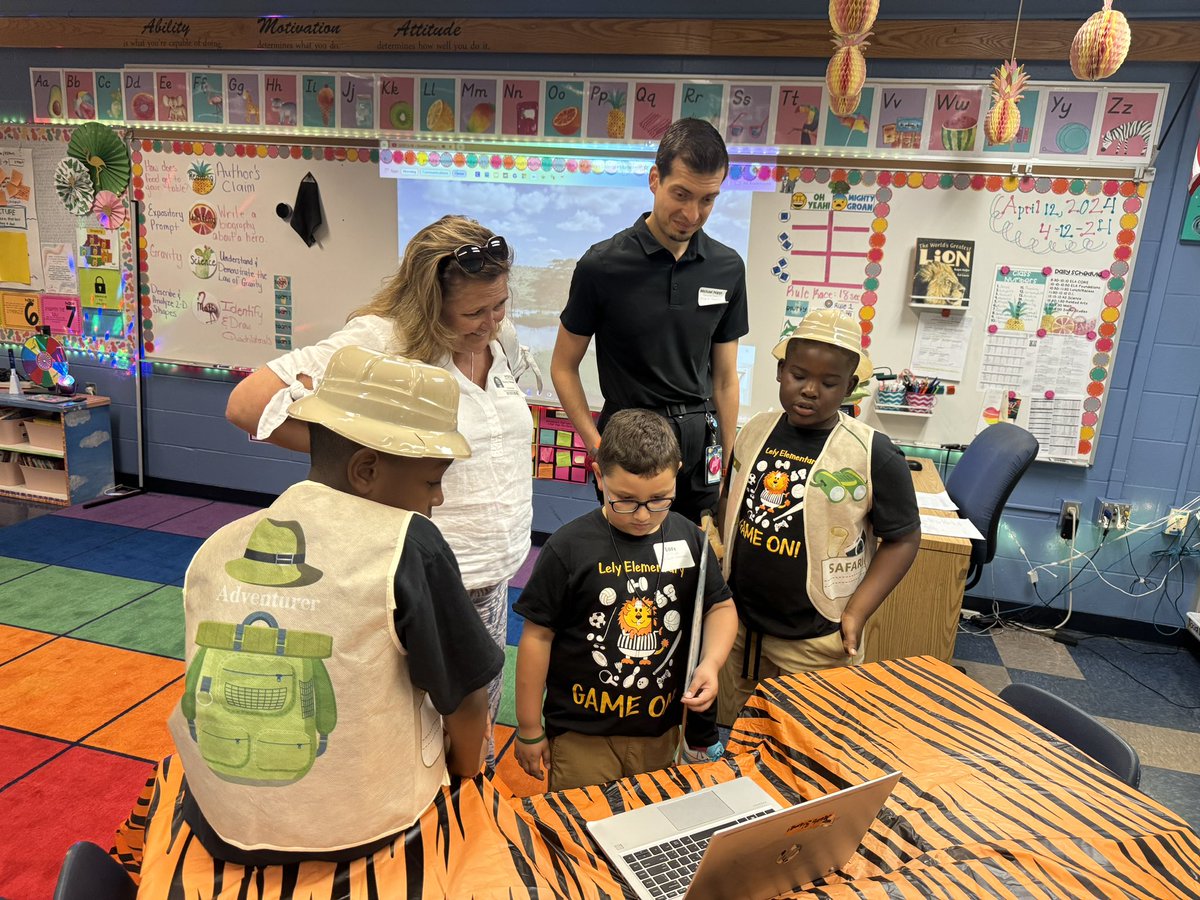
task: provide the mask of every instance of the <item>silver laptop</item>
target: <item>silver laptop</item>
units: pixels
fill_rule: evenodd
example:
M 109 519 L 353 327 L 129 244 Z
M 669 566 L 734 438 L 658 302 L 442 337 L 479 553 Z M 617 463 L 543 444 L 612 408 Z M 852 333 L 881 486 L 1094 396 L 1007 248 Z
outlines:
M 744 777 L 587 824 L 598 844 L 641 900 L 671 900 L 683 897 L 764 900 L 801 887 L 836 870 L 850 859 L 902 773 L 894 772 L 864 783 L 784 809 L 750 778 Z

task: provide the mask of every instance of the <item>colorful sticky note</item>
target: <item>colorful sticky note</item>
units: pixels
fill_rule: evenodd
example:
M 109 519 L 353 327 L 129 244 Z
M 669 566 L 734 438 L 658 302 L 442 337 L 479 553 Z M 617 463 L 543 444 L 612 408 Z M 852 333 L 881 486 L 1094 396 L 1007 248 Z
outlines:
M 586 470 L 578 468 L 571 468 L 571 481 L 578 483 L 586 482 L 587 474 Z
M 572 443 L 572 436 L 570 432 L 564 431 L 560 431 L 556 433 L 555 444 L 562 447 L 570 447 Z
M 544 446 L 539 448 L 539 460 L 542 462 L 552 463 L 554 458 L 555 451 L 552 447 Z
M 555 433 L 553 430 L 546 428 L 541 428 L 539 434 L 539 443 L 551 445 L 555 443 Z
M 558 451 L 555 455 L 555 465 L 558 467 L 569 467 L 571 463 L 571 454 L 567 451 Z
M 0 282 L 27 285 L 31 283 L 31 276 L 26 231 L 5 231 L 0 233 Z

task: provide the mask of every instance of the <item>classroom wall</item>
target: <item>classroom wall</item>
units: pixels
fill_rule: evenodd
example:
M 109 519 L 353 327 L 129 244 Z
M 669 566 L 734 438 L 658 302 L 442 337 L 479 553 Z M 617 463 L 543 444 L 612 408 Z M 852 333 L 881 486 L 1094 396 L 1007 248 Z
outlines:
M 1200 494 L 1200 465 L 1196 452 L 1200 428 L 1200 318 L 1194 313 L 1200 282 L 1200 246 L 1178 243 L 1190 157 L 1200 136 L 1200 109 L 1195 90 L 1186 91 L 1194 67 L 1183 64 L 1126 63 L 1118 76 L 1121 81 L 1169 82 L 1168 117 L 1183 98 L 1183 107 L 1163 146 L 1140 243 L 1095 464 L 1087 469 L 1036 463 L 1009 501 L 998 555 L 973 593 L 982 598 L 1036 603 L 1018 543 L 1035 565 L 1063 558 L 1067 546 L 1055 536 L 1055 522 L 1062 499 L 1079 499 L 1089 519 L 1098 496 L 1132 501 L 1135 521 L 1147 521 Z M 0 83 L 16 87 L 0 96 L 0 119 L 29 116 L 28 67 L 46 65 L 102 66 L 117 63 L 155 64 L 268 65 L 574 71 L 810 76 L 823 74 L 825 60 L 774 58 L 668 58 L 469 55 L 455 60 L 433 55 L 228 53 L 214 54 L 142 52 L 115 59 L 111 52 L 32 50 L 0 54 Z M 232 383 L 187 374 L 154 372 L 144 382 L 148 474 L 154 477 L 274 493 L 303 476 L 307 468 L 300 456 L 252 442 L 223 421 L 223 408 Z M 1158 595 L 1135 601 L 1087 574 L 1075 582 L 1074 607 L 1080 611 L 1144 622 L 1179 623 Z M 79 366 L 82 376 L 114 399 L 119 471 L 136 471 L 133 379 L 102 368 Z M 997 61 L 964 62 L 871 60 L 867 50 L 871 76 L 986 80 Z M 915 18 L 1011 18 L 1015 10 L 993 8 L 968 15 L 952 0 L 887 0 L 885 16 Z M 1098 7 L 1095 0 L 1031 0 L 1025 4 L 1025 18 L 1085 18 Z M 593 5 L 524 0 L 505 5 L 506 16 L 596 16 Z M 338 15 L 428 16 L 428 6 L 405 2 L 385 4 L 361 0 L 340 6 Z M 1098 554 L 1095 561 L 1117 587 L 1129 589 L 1133 570 L 1123 546 L 1115 543 Z M 1136 18 L 1200 18 L 1195 0 L 1150 0 L 1137 7 Z M 675 3 L 620 0 L 604 4 L 604 16 L 679 16 Z M 8 0 L 6 14 L 93 15 L 62 0 Z M 1186 561 L 1169 586 L 1180 610 L 1193 608 L 1197 580 L 1193 561 Z M 115 0 L 103 10 L 107 15 L 170 15 L 177 9 L 164 1 L 146 4 Z M 477 0 L 459 0 L 438 5 L 438 16 L 494 16 L 494 8 Z M 1168 539 L 1148 533 L 1132 542 L 1134 566 L 1144 573 L 1151 551 L 1169 547 Z M 686 7 L 688 17 L 730 17 L 728 3 L 697 0 Z M 744 18 L 778 17 L 778 4 L 755 0 L 737 5 Z M 1028 66 L 1036 79 L 1071 79 L 1066 61 Z M 233 0 L 210 0 L 204 10 L 211 15 L 255 15 Z M 275 3 L 271 14 L 328 15 L 328 10 L 302 3 Z M 559 504 L 535 523 L 539 529 L 551 529 L 570 507 Z M 1038 586 L 1046 598 L 1067 580 L 1043 573 Z M 1099 536 L 1090 526 L 1079 531 L 1078 547 L 1093 549 Z M 799 15 L 823 16 L 825 4 L 810 4 Z M 539 486 L 545 493 L 564 493 L 563 486 Z

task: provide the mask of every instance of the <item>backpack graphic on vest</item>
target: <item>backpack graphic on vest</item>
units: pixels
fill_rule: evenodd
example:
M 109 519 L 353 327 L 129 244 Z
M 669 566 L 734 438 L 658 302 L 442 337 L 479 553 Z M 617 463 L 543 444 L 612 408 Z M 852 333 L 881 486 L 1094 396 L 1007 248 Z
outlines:
M 218 777 L 233 783 L 269 786 L 291 784 L 303 778 L 326 749 L 329 735 L 336 725 L 337 713 L 333 688 L 323 661 L 332 655 L 332 637 L 320 633 L 285 630 L 266 612 L 254 612 L 240 624 L 206 621 L 199 624 L 195 640 L 198 649 L 188 668 L 181 710 L 205 762 Z

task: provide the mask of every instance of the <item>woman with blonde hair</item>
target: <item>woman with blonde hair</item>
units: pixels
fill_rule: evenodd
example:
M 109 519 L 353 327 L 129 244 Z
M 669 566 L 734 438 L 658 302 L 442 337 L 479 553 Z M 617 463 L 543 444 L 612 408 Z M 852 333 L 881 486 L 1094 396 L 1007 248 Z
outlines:
M 490 633 L 501 649 L 506 643 L 509 581 L 529 553 L 532 518 L 532 484 L 530 466 L 530 413 L 516 379 L 529 364 L 506 315 L 512 254 L 505 238 L 464 216 L 446 216 L 420 230 L 409 242 L 398 270 L 372 302 L 352 313 L 344 328 L 316 344 L 286 353 L 248 376 L 232 391 L 225 413 L 230 422 L 260 439 L 300 452 L 308 452 L 308 424 L 287 418 L 286 410 L 293 401 L 311 393 L 335 350 L 350 345 L 401 355 L 444 368 L 454 376 L 460 387 L 458 427 L 472 449 L 472 457 L 454 462 L 443 478 L 444 503 L 432 516 L 457 557 L 465 586 Z M 492 723 L 499 707 L 501 677 L 488 686 Z

